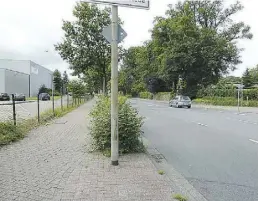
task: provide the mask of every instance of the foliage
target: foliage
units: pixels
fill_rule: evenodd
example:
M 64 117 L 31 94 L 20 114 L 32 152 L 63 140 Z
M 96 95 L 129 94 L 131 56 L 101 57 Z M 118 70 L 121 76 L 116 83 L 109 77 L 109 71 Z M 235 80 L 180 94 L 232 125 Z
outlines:
M 20 128 L 13 125 L 12 123 L 8 122 L 6 123 L 0 122 L 0 146 L 11 142 L 16 141 L 22 138 L 23 138 L 23 134 L 21 129 Z
M 163 175 L 166 173 L 162 170 L 160 170 L 159 169 L 158 174 Z
M 49 90 L 44 84 L 40 86 L 39 90 L 39 94 L 42 93 L 48 93 L 49 91 Z M 50 88 L 50 90 L 51 90 L 51 89 Z
M 85 83 L 82 80 L 78 79 L 74 79 L 76 80 L 71 80 L 69 83 L 68 88 L 71 93 L 72 91 L 73 97 L 75 97 L 82 96 L 86 94 L 86 87 Z
M 223 88 L 225 89 L 217 88 L 212 88 L 212 86 L 210 87 L 204 88 L 198 91 L 197 97 L 199 98 L 214 97 L 228 97 L 237 98 L 238 90 L 235 88 Z M 243 98 L 246 99 L 247 99 L 248 96 L 249 101 L 250 100 L 258 100 L 258 89 L 244 89 L 243 92 Z M 242 95 L 242 92 L 241 93 Z
M 253 83 L 258 84 L 258 65 L 255 66 L 257 67 L 251 68 L 249 70 L 252 80 Z
M 253 83 L 253 81 L 250 73 L 248 67 L 243 74 L 242 78 L 243 82 L 243 85 L 247 88 L 251 87 Z
M 68 75 L 66 71 L 64 71 L 62 78 L 63 88 L 62 93 L 65 94 L 67 93 L 69 81 Z
M 94 86 L 94 90 L 97 91 L 103 87 L 103 91 L 106 91 L 106 87 L 107 83 L 110 79 L 110 74 L 109 67 L 111 60 L 111 48 L 110 44 L 106 41 L 102 34 L 103 28 L 111 24 L 111 20 L 110 18 L 111 12 L 110 8 L 105 7 L 103 10 L 96 5 L 83 2 L 78 2 L 75 6 L 73 12 L 74 18 L 75 16 L 75 21 L 63 21 L 63 25 L 62 28 L 65 34 L 63 41 L 55 45 L 55 48 L 58 52 L 62 58 L 70 64 L 70 69 L 73 70 L 73 75 L 84 79 L 85 82 L 91 86 Z
M 173 198 L 179 201 L 187 201 L 188 199 L 188 198 L 181 195 L 181 194 L 177 194 L 173 196 Z
M 140 91 L 132 91 L 136 93 L 149 90 L 148 89 L 144 81 L 150 77 L 159 78 L 165 82 L 168 92 L 172 89 L 176 92 L 180 78 L 185 85 L 182 89 L 182 93 L 191 97 L 196 97 L 198 89 L 217 83 L 223 75 L 227 75 L 231 70 L 235 70 L 237 64 L 241 63 L 240 56 L 241 49 L 237 47 L 237 41 L 241 39 L 251 39 L 250 27 L 241 22 L 236 22 L 232 20 L 235 14 L 242 10 L 243 6 L 238 2 L 225 8 L 223 0 L 218 0 L 214 1 L 204 0 L 192 1 L 186 0 L 175 5 L 170 5 L 165 17 L 156 17 L 154 21 L 154 27 L 151 32 L 152 36 L 151 40 L 146 42 L 143 46 L 132 47 L 127 50 L 124 56 L 124 60 L 120 72 L 123 76 L 122 80 L 119 87 L 123 89 L 133 88 L 136 82 L 145 88 Z M 155 93 L 159 91 L 151 89 L 150 91 Z M 130 82 L 126 81 L 130 77 Z
M 236 106 L 238 105 L 238 101 L 237 98 L 229 97 L 206 97 L 202 98 L 198 98 L 194 100 L 194 103 L 201 104 L 209 105 L 224 106 Z M 258 107 L 258 100 L 250 100 L 244 99 L 240 101 L 240 106 L 247 107 Z
M 175 93 L 171 92 L 160 92 L 154 95 L 154 97 L 155 100 L 166 100 L 167 101 L 172 99 L 175 95 Z
M 153 99 L 153 94 L 149 92 L 140 92 L 139 95 L 140 98 L 145 99 Z
M 62 85 L 62 79 L 61 72 L 57 69 L 56 69 L 53 74 L 53 79 L 55 91 L 61 92 L 62 87 L 63 83 Z
M 121 153 L 125 153 L 138 152 L 143 151 L 143 143 L 139 140 L 141 133 L 141 127 L 143 123 L 143 118 L 139 116 L 137 111 L 127 102 L 127 98 L 119 96 L 119 116 L 118 128 L 119 136 L 119 147 Z M 110 102 L 110 98 L 101 96 L 92 110 L 90 114 L 91 119 L 91 123 L 90 132 L 93 138 L 93 145 L 95 149 L 106 153 L 110 149 L 111 145 L 111 125 Z

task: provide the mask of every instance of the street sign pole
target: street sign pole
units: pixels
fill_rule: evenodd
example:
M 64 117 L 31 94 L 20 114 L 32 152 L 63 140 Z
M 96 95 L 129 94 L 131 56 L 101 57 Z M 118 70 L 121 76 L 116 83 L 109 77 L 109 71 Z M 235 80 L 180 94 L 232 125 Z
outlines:
M 118 6 L 116 5 L 112 5 L 112 37 L 111 48 L 112 46 L 111 55 L 111 64 L 112 68 L 111 73 L 111 164 L 115 166 L 119 165 L 118 164 L 119 151 L 118 138 Z
M 118 44 L 128 35 L 118 23 L 118 6 L 122 6 L 127 7 L 143 9 L 149 9 L 149 0 L 141 0 L 143 1 L 135 0 L 82 0 L 85 2 L 99 4 L 103 4 L 112 5 L 112 22 L 111 26 L 107 26 L 102 30 L 102 34 L 105 38 L 111 45 L 111 84 L 111 165 L 118 166 L 119 151 L 119 147 L 118 118 Z

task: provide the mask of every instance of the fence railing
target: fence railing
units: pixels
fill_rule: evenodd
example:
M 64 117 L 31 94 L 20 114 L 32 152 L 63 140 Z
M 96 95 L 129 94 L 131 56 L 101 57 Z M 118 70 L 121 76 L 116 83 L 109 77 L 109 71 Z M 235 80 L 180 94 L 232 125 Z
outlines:
M 46 113 L 51 114 L 52 112 L 52 116 L 55 116 L 57 111 L 63 110 L 81 105 L 82 104 L 87 101 L 90 97 L 91 96 L 85 95 L 87 96 L 73 97 L 68 95 L 64 95 L 59 98 L 61 99 L 53 99 L 46 101 L 40 100 L 39 96 L 38 95 L 37 100 L 29 101 L 15 101 L 14 95 L 12 95 L 12 101 L 0 102 L 0 122 L 11 122 L 15 125 L 18 125 L 24 121 L 33 118 L 37 118 L 38 122 L 41 122 L 41 119 Z

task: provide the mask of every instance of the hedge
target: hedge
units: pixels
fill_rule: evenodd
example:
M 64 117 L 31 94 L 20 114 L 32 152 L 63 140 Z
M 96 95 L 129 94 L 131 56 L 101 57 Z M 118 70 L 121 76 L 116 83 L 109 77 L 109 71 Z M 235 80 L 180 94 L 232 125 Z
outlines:
M 153 99 L 153 94 L 149 92 L 140 92 L 139 95 L 140 98 L 145 99 Z
M 197 98 L 212 97 L 228 97 L 237 98 L 238 94 L 238 90 L 236 89 L 219 89 L 205 88 L 207 89 L 203 89 L 199 90 L 197 94 Z M 243 98 L 246 100 L 248 96 L 248 100 L 258 100 L 258 89 L 244 89 L 243 92 Z M 239 93 L 242 94 L 242 92 Z
M 229 97 L 206 97 L 202 98 L 198 98 L 193 101 L 194 103 L 201 104 L 211 105 L 226 106 L 237 106 L 238 104 L 238 100 L 237 98 Z M 258 99 L 257 101 L 253 100 L 248 100 L 250 101 L 245 100 L 241 101 L 240 99 L 240 106 L 247 107 L 258 107 Z

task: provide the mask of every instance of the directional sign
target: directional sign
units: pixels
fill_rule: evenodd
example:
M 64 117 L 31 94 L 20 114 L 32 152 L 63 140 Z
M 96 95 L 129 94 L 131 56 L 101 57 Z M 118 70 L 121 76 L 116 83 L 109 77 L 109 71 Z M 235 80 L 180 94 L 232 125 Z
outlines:
M 149 9 L 150 5 L 150 1 L 148 0 L 84 0 L 82 1 L 93 3 L 106 4 L 119 6 L 128 7 L 143 9 Z
M 106 27 L 105 27 L 102 32 L 102 34 L 110 44 L 112 41 L 112 26 L 110 25 Z M 126 38 L 127 34 L 119 24 L 118 27 L 118 43 L 122 42 L 125 38 Z

